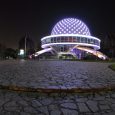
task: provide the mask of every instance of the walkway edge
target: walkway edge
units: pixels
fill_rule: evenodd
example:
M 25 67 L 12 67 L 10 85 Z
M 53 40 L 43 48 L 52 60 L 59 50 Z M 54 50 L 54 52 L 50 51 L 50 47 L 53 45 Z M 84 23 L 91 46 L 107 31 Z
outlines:
M 106 91 L 110 91 L 115 90 L 115 85 L 106 87 L 94 88 L 77 88 L 65 89 L 61 89 L 47 88 L 38 88 L 24 87 L 17 86 L 11 85 L 7 86 L 3 85 L 0 85 L 0 89 L 7 90 L 17 91 L 26 92 L 32 92 L 47 93 L 86 93 L 97 92 Z

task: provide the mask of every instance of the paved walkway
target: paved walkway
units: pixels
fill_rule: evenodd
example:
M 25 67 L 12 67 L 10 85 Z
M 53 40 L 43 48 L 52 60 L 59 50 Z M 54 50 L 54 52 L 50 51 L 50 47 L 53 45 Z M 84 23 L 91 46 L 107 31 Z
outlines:
M 25 60 L 19 61 L 15 61 L 11 60 L 13 61 L 0 61 L 0 89 L 1 87 L 0 94 L 0 115 L 114 115 L 115 113 L 115 91 L 108 91 L 92 93 L 93 92 L 77 93 L 68 93 L 64 92 L 52 93 L 28 92 L 23 92 L 7 90 L 8 86 L 13 86 L 9 88 L 13 88 L 17 90 L 24 87 L 32 89 L 42 88 L 47 90 L 48 89 L 65 89 L 70 90 L 74 88 L 89 89 L 107 87 L 109 88 L 115 84 L 115 72 L 108 68 L 109 63 L 82 62 L 66 61 L 23 61 Z M 1 89 L 5 87 L 5 90 Z
M 83 89 L 100 88 L 106 87 L 110 88 L 111 86 L 114 87 L 115 83 L 115 72 L 108 68 L 108 65 L 110 65 L 110 63 L 104 63 L 88 62 L 68 61 L 27 61 L 21 60 L 23 61 L 1 61 L 0 64 L 0 85 L 7 86 L 9 85 L 23 87 L 35 88 L 52 89 L 70 89 L 79 88 Z
M 115 92 L 110 92 L 90 94 L 86 93 L 76 93 L 72 94 L 64 93 L 52 93 L 50 94 L 26 92 L 16 92 L 12 91 L 0 90 L 0 115 L 115 115 Z

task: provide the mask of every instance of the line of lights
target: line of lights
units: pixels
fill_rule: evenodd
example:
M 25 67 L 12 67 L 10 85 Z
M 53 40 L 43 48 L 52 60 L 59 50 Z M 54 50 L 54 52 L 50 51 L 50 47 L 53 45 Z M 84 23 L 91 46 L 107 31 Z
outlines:
M 83 43 L 73 43 L 69 42 L 71 43 L 65 42 L 61 43 L 53 43 L 45 44 L 40 47 L 45 48 L 46 48 L 50 46 L 57 45 L 78 45 L 89 46 L 93 47 L 97 49 L 100 49 L 100 46 L 95 45 L 91 44 Z
M 56 35 L 65 33 L 63 34 L 78 34 L 87 35 L 91 35 L 89 30 L 87 26 L 86 27 L 86 23 L 85 25 L 81 20 L 74 18 L 68 18 L 64 19 L 60 21 L 56 24 L 52 30 L 51 35 Z
M 74 34 L 60 34 L 58 35 L 52 35 L 41 38 L 41 41 L 49 38 L 56 37 L 84 37 L 92 39 L 95 39 L 99 41 L 101 40 L 96 37 L 84 35 Z

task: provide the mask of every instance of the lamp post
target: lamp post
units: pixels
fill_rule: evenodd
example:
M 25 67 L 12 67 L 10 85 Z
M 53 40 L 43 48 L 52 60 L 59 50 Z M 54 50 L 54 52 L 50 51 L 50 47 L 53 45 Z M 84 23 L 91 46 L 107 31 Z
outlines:
M 25 59 L 26 57 L 26 48 L 27 36 L 25 36 Z

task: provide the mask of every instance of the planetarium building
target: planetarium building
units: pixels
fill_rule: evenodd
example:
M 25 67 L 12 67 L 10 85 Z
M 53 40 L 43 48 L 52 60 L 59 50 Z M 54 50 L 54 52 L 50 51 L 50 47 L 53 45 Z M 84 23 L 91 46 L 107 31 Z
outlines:
M 91 54 L 103 59 L 106 59 L 106 56 L 97 50 L 101 49 L 100 48 L 100 39 L 96 37 L 92 36 L 91 35 L 90 31 L 86 24 L 80 20 L 75 18 L 65 18 L 57 23 L 52 30 L 51 35 L 44 37 L 41 40 L 41 46 L 43 49 L 43 50 L 36 52 L 36 56 L 46 52 L 51 52 L 57 54 L 57 57 L 59 57 L 64 54 L 65 55 L 71 55 L 79 59 L 80 59 L 84 58 L 87 54 Z

